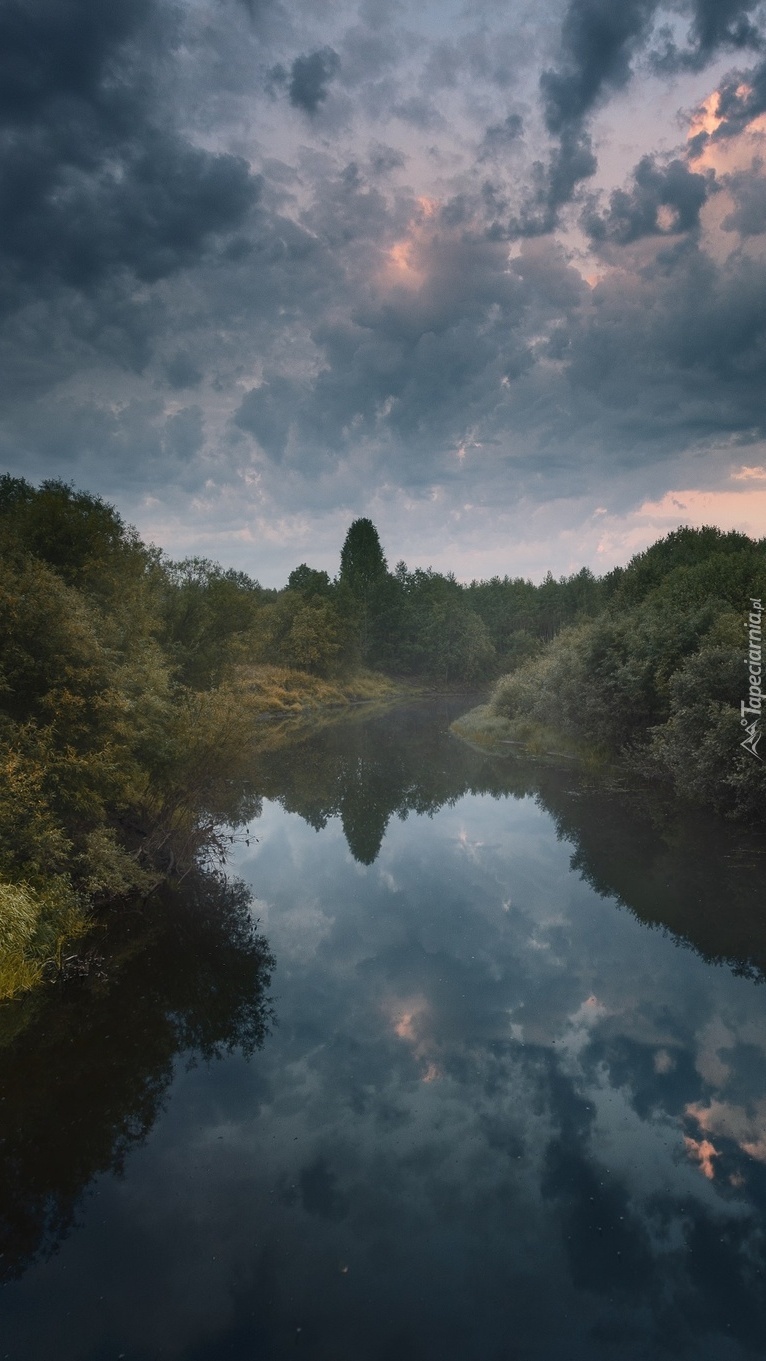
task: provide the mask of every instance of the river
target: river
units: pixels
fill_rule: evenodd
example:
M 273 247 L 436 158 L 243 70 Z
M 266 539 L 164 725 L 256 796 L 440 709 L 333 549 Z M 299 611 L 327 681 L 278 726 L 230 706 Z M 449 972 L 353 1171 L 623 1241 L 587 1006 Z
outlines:
M 481 754 L 448 732 L 460 703 L 416 703 L 289 732 L 254 762 L 253 784 L 263 800 L 260 816 L 233 832 L 227 883 L 205 875 L 127 916 L 85 978 L 72 980 L 4 1015 L 6 1046 L 0 1050 L 0 1270 L 0 1360 L 17 1361 L 274 1361 L 303 1356 L 318 1361 L 737 1361 L 763 1357 L 766 1334 L 766 861 L 762 840 L 560 762 Z

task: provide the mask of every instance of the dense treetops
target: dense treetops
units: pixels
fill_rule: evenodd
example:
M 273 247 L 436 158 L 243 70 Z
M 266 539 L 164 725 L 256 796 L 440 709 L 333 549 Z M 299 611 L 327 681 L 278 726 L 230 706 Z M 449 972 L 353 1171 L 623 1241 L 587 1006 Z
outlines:
M 750 671 L 749 622 L 753 600 L 766 601 L 766 540 L 755 542 L 742 533 L 680 528 L 599 582 L 600 609 L 594 616 L 560 630 L 533 664 L 523 663 L 497 684 L 492 703 L 495 713 L 513 720 L 521 734 L 529 724 L 554 729 L 650 778 L 663 780 L 682 796 L 736 817 L 757 818 L 766 814 L 766 743 L 761 751 L 743 748 L 744 724 L 756 721 L 761 732 L 766 724 L 756 713 L 743 718 L 741 704 L 748 699 Z

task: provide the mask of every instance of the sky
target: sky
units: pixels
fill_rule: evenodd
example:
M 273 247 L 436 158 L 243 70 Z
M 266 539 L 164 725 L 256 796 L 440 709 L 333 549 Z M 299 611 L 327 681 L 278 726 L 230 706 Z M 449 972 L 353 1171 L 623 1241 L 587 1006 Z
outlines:
M 473 0 L 51 0 L 3 0 L 0 20 L 0 468 L 35 482 L 53 476 L 100 494 L 171 556 L 205 555 L 279 587 L 300 561 L 335 573 L 346 528 L 359 515 L 375 520 L 389 562 L 454 571 L 459 579 L 608 570 L 682 522 L 766 534 L 766 5 L 748 0 Z

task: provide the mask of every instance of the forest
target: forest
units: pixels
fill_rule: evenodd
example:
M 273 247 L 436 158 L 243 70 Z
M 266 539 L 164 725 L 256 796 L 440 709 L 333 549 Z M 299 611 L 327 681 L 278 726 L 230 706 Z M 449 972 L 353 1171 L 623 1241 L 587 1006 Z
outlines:
M 378 674 L 421 689 L 493 689 L 489 709 L 520 741 L 540 730 L 563 734 L 585 750 L 728 815 L 753 820 L 766 807 L 766 783 L 756 713 L 750 750 L 743 748 L 741 704 L 748 697 L 748 619 L 752 601 L 766 597 L 766 542 L 714 529 L 680 529 L 599 579 L 588 570 L 539 584 L 509 576 L 463 585 L 452 576 L 399 563 L 390 571 L 376 528 L 369 519 L 354 520 L 343 543 L 336 577 L 301 562 L 281 590 L 266 590 L 248 575 L 197 557 L 178 562 L 143 541 L 102 498 L 53 480 L 39 486 L 5 475 L 0 483 L 0 997 L 11 995 L 65 969 L 67 948 L 103 908 L 143 895 L 224 853 L 221 828 L 245 822 L 257 811 L 264 709 L 253 702 L 252 677 L 271 667 L 309 687 Z

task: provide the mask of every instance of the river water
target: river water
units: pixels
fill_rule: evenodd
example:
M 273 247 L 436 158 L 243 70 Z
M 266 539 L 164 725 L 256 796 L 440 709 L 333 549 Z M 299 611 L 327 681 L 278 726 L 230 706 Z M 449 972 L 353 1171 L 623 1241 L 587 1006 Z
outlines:
M 251 889 L 203 877 L 130 917 L 88 974 L 3 1017 L 20 1034 L 0 1051 L 0 1269 L 0 1360 L 277 1361 L 594 1361 L 743 1361 L 766 1352 L 766 859 L 758 839 L 597 780 L 562 762 L 482 755 L 448 733 L 455 706 L 430 702 L 275 737 L 252 774 L 263 812 L 235 833 L 228 870 Z

